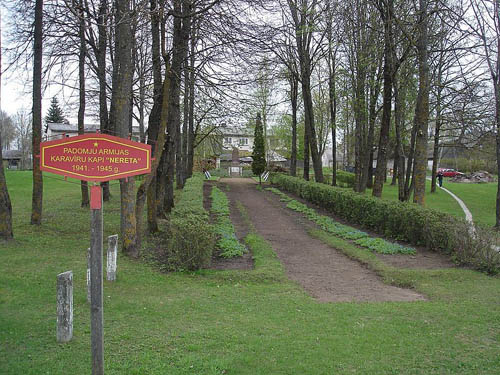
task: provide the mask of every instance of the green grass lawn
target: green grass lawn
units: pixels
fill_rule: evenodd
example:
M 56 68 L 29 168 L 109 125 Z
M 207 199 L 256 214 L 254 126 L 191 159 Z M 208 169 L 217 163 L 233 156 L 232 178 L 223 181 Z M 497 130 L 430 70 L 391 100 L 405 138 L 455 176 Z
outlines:
M 444 179 L 443 187 L 451 191 L 461 199 L 472 213 L 474 222 L 491 227 L 495 225 L 496 199 L 496 194 L 498 186 L 497 183 L 474 184 L 456 183 L 450 182 L 448 178 Z M 452 196 L 438 188 L 434 194 L 430 192 L 431 181 L 426 181 L 426 206 L 434 208 L 440 211 L 445 212 L 460 218 L 465 218 L 463 211 L 459 205 Z M 398 190 L 397 186 L 391 186 L 389 182 L 384 185 L 382 198 L 386 199 L 397 200 L 398 194 Z M 371 195 L 371 188 L 366 193 Z
M 119 255 L 117 281 L 104 283 L 105 374 L 411 374 L 491 374 L 500 372 L 499 342 L 500 338 L 500 280 L 474 271 L 459 269 L 424 271 L 390 271 L 383 277 L 398 283 L 405 280 L 428 297 L 430 301 L 407 303 L 318 303 L 285 277 L 282 267 L 267 243 L 258 236 L 250 235 L 246 241 L 254 254 L 257 269 L 250 271 L 213 271 L 161 274 L 146 264 Z M 8 172 L 7 177 L 14 210 L 14 241 L 0 245 L 0 374 L 90 374 L 90 340 L 89 307 L 86 301 L 86 250 L 89 245 L 89 211 L 79 206 L 79 185 L 44 178 L 44 219 L 41 228 L 29 225 L 31 204 L 31 177 L 27 172 Z M 68 344 L 56 344 L 56 274 L 73 269 L 74 277 L 74 339 Z M 104 235 L 119 233 L 119 203 L 118 186 L 114 183 L 112 202 L 104 204 Z
M 450 182 L 445 179 L 443 186 L 444 187 L 452 192 L 462 200 L 471 212 L 473 217 L 473 222 L 492 227 L 495 225 L 496 202 L 496 195 L 498 187 L 498 183 L 471 184 L 459 183 L 454 183 Z

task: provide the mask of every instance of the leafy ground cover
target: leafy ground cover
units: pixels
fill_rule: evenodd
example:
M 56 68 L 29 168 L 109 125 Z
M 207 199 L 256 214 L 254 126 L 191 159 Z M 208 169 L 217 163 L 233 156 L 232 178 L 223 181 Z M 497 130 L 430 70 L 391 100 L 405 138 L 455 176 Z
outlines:
M 333 246 L 340 247 L 378 270 L 388 282 L 410 285 L 428 297 L 429 301 L 403 303 L 319 303 L 306 295 L 297 285 L 288 281 L 270 245 L 253 233 L 245 240 L 255 259 L 255 271 L 205 271 L 193 273 L 160 273 L 146 264 L 119 255 L 117 282 L 104 284 L 104 314 L 105 374 L 355 374 L 494 374 L 500 371 L 498 349 L 500 338 L 500 280 L 471 270 L 455 269 L 425 271 L 389 269 L 371 253 L 337 237 L 326 234 Z M 45 178 L 43 226 L 39 227 L 29 225 L 31 201 L 31 181 L 29 172 L 7 172 L 7 178 L 14 209 L 14 241 L 0 245 L 0 374 L 90 374 L 90 338 L 89 307 L 86 301 L 86 251 L 89 239 L 89 211 L 79 207 L 80 186 Z M 74 272 L 74 339 L 68 344 L 58 345 L 55 338 L 55 297 L 56 275 L 70 269 Z M 112 202 L 104 204 L 104 235 L 119 233 L 119 187 L 114 183 Z
M 389 242 L 381 238 L 371 238 L 367 233 L 343 224 L 337 222 L 328 216 L 320 215 L 312 208 L 290 197 L 286 194 L 275 188 L 265 189 L 279 195 L 280 201 L 287 202 L 287 207 L 295 211 L 303 214 L 309 219 L 326 231 L 341 238 L 351 240 L 355 240 L 355 243 L 372 251 L 385 254 L 415 254 L 415 249 L 409 247 L 405 247 L 398 244 Z
M 212 205 L 211 210 L 215 218 L 214 228 L 218 238 L 216 245 L 219 251 L 219 255 L 225 258 L 229 258 L 243 255 L 247 251 L 244 245 L 241 244 L 236 237 L 234 228 L 230 218 L 229 203 L 226 194 L 216 187 L 214 185 L 211 192 Z

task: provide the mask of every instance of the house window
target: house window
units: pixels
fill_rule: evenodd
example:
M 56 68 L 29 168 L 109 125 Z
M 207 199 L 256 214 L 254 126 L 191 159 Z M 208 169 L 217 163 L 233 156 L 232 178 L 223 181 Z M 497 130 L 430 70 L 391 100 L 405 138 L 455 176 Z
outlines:
M 239 145 L 248 145 L 248 138 L 240 138 L 239 141 Z
M 228 144 L 232 143 L 232 138 L 228 137 L 227 136 L 224 140 L 225 143 L 230 143 Z

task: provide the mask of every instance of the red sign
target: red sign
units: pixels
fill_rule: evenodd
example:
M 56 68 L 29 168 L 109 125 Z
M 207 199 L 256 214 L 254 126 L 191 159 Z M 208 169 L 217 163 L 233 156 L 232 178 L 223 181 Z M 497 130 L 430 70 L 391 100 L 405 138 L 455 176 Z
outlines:
M 151 147 L 152 146 L 109 135 L 94 133 L 40 143 L 40 164 L 41 170 L 82 180 L 99 182 L 113 180 L 151 172 Z

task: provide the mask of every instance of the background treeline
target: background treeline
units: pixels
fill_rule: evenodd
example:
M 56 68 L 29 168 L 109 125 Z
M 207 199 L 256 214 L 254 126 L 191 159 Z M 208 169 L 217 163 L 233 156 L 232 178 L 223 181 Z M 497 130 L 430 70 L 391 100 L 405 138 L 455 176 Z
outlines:
M 498 148 L 497 131 L 500 121 L 499 71 L 500 61 L 497 41 L 500 35 L 498 2 L 487 0 L 369 0 L 338 1 L 324 0 L 113 0 L 39 0 L 28 2 L 12 0 L 6 3 L 9 12 L 6 54 L 10 70 L 23 67 L 32 85 L 33 102 L 31 139 L 33 155 L 37 155 L 42 132 L 42 93 L 44 88 L 58 85 L 72 92 L 71 102 L 82 133 L 85 118 L 98 118 L 101 132 L 128 137 L 134 123 L 140 127 L 140 140 L 152 145 L 156 156 L 152 175 L 142 180 L 139 189 L 133 179 L 121 182 L 123 251 L 137 257 L 141 248 L 142 212 L 147 207 L 147 232 L 158 231 L 157 219 L 172 209 L 174 187 L 181 188 L 192 174 L 195 159 L 210 156 L 209 150 L 217 147 L 222 132 L 231 124 L 253 124 L 258 112 L 261 117 L 266 141 L 271 136 L 278 140 L 278 145 L 291 159 L 290 174 L 297 175 L 297 159 L 303 160 L 302 176 L 308 180 L 312 169 L 316 182 L 325 182 L 321 157 L 327 151 L 332 153 L 333 166 L 354 166 L 353 191 L 362 192 L 371 186 L 375 197 L 381 196 L 389 158 L 394 160 L 394 184 L 398 184 L 399 199 L 425 204 L 425 184 L 428 157 L 433 156 L 433 190 L 437 164 L 446 149 L 472 150 L 478 159 L 495 161 Z M 43 181 L 35 159 L 32 223 L 41 225 Z M 88 203 L 87 187 L 82 183 L 82 206 Z M 109 190 L 104 183 L 105 199 L 110 199 Z M 0 189 L 7 190 L 0 177 Z M 337 182 L 334 167 L 332 182 Z M 496 220 L 500 225 L 500 208 Z

